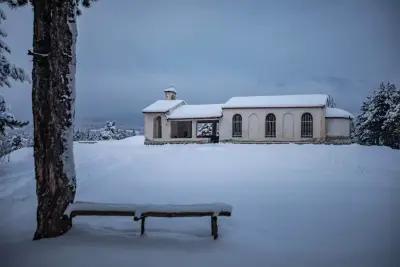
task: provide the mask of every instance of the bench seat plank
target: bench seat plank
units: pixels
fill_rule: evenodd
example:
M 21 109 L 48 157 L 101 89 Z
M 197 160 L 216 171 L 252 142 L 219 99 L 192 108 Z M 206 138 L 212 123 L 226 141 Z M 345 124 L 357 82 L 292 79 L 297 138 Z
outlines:
M 135 215 L 135 219 L 139 219 L 142 217 L 191 217 L 214 216 L 230 216 L 232 209 L 230 205 L 223 203 L 212 203 L 208 204 L 201 204 L 179 205 L 173 205 L 169 204 L 163 205 L 138 205 L 136 211 Z
M 88 202 L 79 202 L 70 203 L 63 214 L 71 218 L 80 215 L 86 215 L 90 216 L 91 215 L 96 216 L 94 215 L 105 216 L 134 216 L 135 212 L 138 206 L 134 204 L 114 204 L 110 203 Z
M 118 204 L 110 203 L 88 202 L 76 202 L 69 205 L 64 213 L 68 217 L 72 217 L 80 215 L 85 215 L 92 216 L 90 215 L 111 216 L 134 216 L 137 221 L 142 217 L 190 217 L 213 216 L 230 216 L 233 208 L 229 205 L 224 203 L 195 204 L 183 205 L 174 205 L 168 204 L 164 205 L 142 204 Z
M 183 212 L 160 212 L 148 211 L 150 212 L 145 212 L 141 214 L 141 217 L 137 217 L 138 215 L 135 216 L 135 220 L 138 220 L 143 217 L 196 217 L 215 216 L 231 216 L 231 212 L 226 211 L 216 212 L 198 212 L 200 211 L 192 212 L 187 211 Z

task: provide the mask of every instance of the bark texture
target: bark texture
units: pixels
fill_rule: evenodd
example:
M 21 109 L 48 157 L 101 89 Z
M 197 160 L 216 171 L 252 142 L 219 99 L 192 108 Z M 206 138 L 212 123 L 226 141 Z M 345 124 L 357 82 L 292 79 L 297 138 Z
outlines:
M 34 0 L 32 3 L 34 11 L 33 56 L 32 87 L 32 95 L 34 130 L 34 145 L 36 188 L 38 202 L 37 213 L 37 228 L 33 239 L 53 237 L 63 234 L 71 227 L 70 223 L 63 215 L 65 208 L 74 200 L 76 185 L 73 154 L 73 132 L 75 89 L 75 72 L 76 58 L 75 54 L 76 32 L 76 0 Z

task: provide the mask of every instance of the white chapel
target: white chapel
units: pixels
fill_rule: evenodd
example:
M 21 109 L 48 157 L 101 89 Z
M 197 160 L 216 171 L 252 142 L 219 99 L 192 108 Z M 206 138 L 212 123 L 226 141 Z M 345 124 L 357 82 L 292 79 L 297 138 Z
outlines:
M 165 99 L 158 100 L 143 109 L 145 144 L 190 143 L 226 142 L 237 143 L 287 143 L 291 142 L 300 143 L 349 143 L 353 115 L 345 110 L 334 107 L 333 100 L 330 96 L 323 94 L 253 96 L 232 97 L 226 103 L 220 104 L 188 105 L 184 100 L 177 100 L 175 88 L 171 87 L 164 90 Z

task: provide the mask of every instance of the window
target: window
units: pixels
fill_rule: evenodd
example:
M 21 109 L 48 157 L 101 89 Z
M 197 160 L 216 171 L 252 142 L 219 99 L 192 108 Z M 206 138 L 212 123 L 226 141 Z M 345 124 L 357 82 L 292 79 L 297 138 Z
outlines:
M 276 118 L 274 114 L 271 113 L 266 116 L 265 125 L 265 137 L 276 137 Z
M 309 113 L 304 113 L 301 118 L 301 137 L 304 138 L 312 138 L 313 136 L 313 118 L 311 114 Z
M 155 118 L 154 117 L 153 126 L 153 137 L 156 138 L 162 138 L 162 132 L 161 117 L 159 116 Z
M 192 138 L 192 121 L 171 121 L 171 138 Z
M 233 117 L 232 122 L 232 137 L 241 137 L 242 135 L 242 119 L 241 115 L 237 114 L 236 113 Z

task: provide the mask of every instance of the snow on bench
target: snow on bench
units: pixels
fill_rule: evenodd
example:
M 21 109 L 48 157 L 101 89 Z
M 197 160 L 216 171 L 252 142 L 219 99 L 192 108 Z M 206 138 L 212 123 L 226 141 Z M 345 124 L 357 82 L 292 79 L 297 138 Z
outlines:
M 230 216 L 232 209 L 230 205 L 222 203 L 211 203 L 209 204 L 202 204 L 180 205 L 138 205 L 136 211 L 135 215 L 135 219 L 137 220 L 143 217 L 174 217 L 207 216 Z
M 211 216 L 211 231 L 215 240 L 218 236 L 217 216 L 231 216 L 232 206 L 224 203 L 195 204 L 185 205 L 174 205 L 168 204 L 164 205 L 144 204 L 117 204 L 107 203 L 85 202 L 76 202 L 69 205 L 64 213 L 71 221 L 74 216 L 132 216 L 135 221 L 141 220 L 141 233 L 143 236 L 145 229 L 145 217 L 194 217 Z
M 107 203 L 85 202 L 75 202 L 70 204 L 63 214 L 71 218 L 80 215 L 101 215 L 105 216 L 109 215 L 110 216 L 135 216 L 135 210 L 137 209 L 137 205 L 133 204 L 115 204 Z

